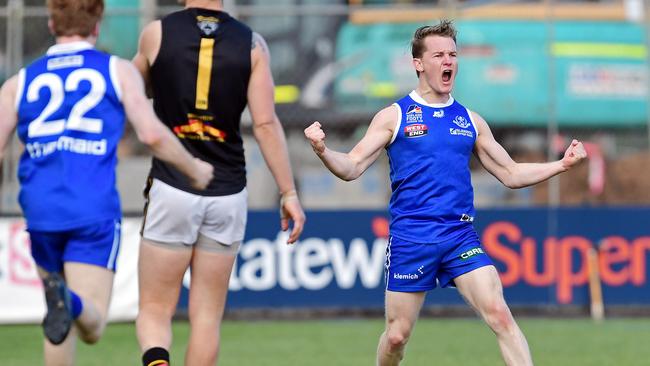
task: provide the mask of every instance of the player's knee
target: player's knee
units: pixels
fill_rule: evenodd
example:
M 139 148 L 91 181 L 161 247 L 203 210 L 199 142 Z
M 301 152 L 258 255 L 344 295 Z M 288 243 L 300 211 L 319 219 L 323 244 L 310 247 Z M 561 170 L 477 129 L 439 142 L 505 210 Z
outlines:
M 390 329 L 387 333 L 387 340 L 391 350 L 393 351 L 397 350 L 401 350 L 407 343 L 410 335 L 408 331 L 397 329 Z
M 105 324 L 101 324 L 86 331 L 79 331 L 79 337 L 84 343 L 89 344 L 94 344 L 98 342 L 101 338 L 104 332 L 105 328 Z
M 104 332 L 105 327 L 98 327 L 98 328 L 91 330 L 87 332 L 79 332 L 79 337 L 84 343 L 89 344 L 93 344 L 97 343 L 101 339 Z
M 497 333 L 508 331 L 514 326 L 514 320 L 508 307 L 503 301 L 498 301 L 489 305 L 485 310 L 485 317 L 486 321 L 492 330 Z

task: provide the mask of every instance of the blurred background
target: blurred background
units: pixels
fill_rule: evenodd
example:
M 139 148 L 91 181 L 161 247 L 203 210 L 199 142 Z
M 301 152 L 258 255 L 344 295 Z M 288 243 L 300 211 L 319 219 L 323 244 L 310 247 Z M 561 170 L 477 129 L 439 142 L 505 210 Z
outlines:
M 374 0 L 224 0 L 225 9 L 263 35 L 269 44 L 276 87 L 277 112 L 285 128 L 297 186 L 308 217 L 306 231 L 297 246 L 285 247 L 277 213 L 278 193 L 252 135 L 250 116 L 244 116 L 250 211 L 247 238 L 231 280 L 230 309 L 330 309 L 381 312 L 383 297 L 383 264 L 387 233 L 387 203 L 391 194 L 385 153 L 359 180 L 347 183 L 333 177 L 313 154 L 301 131 L 314 120 L 322 122 L 331 148 L 347 152 L 363 135 L 374 113 L 410 92 L 418 82 L 411 66 L 410 41 L 415 28 L 445 18 L 453 19 L 458 29 L 459 71 L 452 96 L 487 119 L 496 138 L 518 162 L 538 162 L 559 159 L 573 137 L 584 141 L 591 159 L 573 170 L 544 183 L 519 190 L 506 189 L 474 160 L 471 166 L 478 215 L 475 224 L 485 246 L 502 275 L 507 298 L 514 307 L 549 314 L 588 314 L 595 295 L 589 288 L 589 276 L 598 271 L 607 312 L 650 313 L 650 287 L 647 283 L 650 246 L 650 106 L 648 46 L 650 30 L 649 3 L 643 0 L 558 1 L 546 0 L 442 0 L 438 1 Z M 2 164 L 0 242 L 0 297 L 7 308 L 3 322 L 40 321 L 42 306 L 16 199 L 18 190 L 15 168 L 23 147 L 14 139 Z M 142 190 L 150 165 L 150 155 L 127 129 L 120 148 L 119 183 L 125 219 L 121 265 L 115 287 L 127 293 L 113 309 L 114 319 L 133 319 L 137 297 L 133 276 L 143 201 Z M 4 80 L 47 50 L 54 41 L 47 29 L 47 15 L 43 0 L 0 0 L 0 77 Z M 180 8 L 174 0 L 106 0 L 107 9 L 97 47 L 131 60 L 136 51 L 139 32 L 145 24 Z M 440 311 L 463 303 L 456 291 L 434 291 L 427 299 L 427 310 Z M 26 315 L 24 296 L 34 296 L 34 310 Z M 589 267 L 589 254 L 593 248 L 599 256 Z M 186 304 L 186 290 L 178 307 L 181 314 Z

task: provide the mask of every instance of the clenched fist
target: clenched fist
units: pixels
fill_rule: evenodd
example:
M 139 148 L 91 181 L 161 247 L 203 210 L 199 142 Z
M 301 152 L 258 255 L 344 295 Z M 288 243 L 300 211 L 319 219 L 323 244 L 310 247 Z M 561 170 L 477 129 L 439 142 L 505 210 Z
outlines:
M 324 142 L 325 138 L 325 134 L 321 127 L 321 125 L 317 120 L 304 130 L 305 137 L 310 141 L 312 147 L 316 154 L 321 155 L 325 150 L 325 144 Z
M 587 157 L 586 151 L 582 143 L 575 139 L 574 139 L 569 146 L 565 152 L 562 162 L 563 167 L 568 170 L 574 166 Z
M 213 166 L 206 162 L 197 158 L 194 158 L 194 167 L 191 171 L 190 183 L 192 187 L 196 189 L 201 190 L 205 189 L 213 178 Z

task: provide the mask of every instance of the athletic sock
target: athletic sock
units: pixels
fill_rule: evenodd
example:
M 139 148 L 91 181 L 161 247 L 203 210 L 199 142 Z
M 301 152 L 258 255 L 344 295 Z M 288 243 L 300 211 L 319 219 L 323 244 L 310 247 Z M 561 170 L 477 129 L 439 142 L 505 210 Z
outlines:
M 169 361 L 169 353 L 166 349 L 159 347 L 155 347 L 149 349 L 145 351 L 142 357 L 143 366 L 169 366 L 170 362 Z
M 72 317 L 73 320 L 78 318 L 82 312 L 83 310 L 83 303 L 81 299 L 76 293 L 71 290 L 67 290 L 69 291 L 71 303 Z

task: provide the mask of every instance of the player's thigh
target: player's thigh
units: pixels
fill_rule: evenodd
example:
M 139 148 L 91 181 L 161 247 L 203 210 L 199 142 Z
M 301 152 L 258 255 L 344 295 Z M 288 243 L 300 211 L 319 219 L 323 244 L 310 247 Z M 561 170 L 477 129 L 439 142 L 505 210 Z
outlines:
M 160 243 L 142 238 L 140 246 L 138 264 L 139 295 L 141 304 L 155 303 L 168 308 L 175 308 L 185 272 L 189 265 L 192 257 L 192 248 L 181 245 L 171 245 L 168 243 Z
M 453 240 L 441 243 L 437 245 L 442 253 L 442 258 L 438 278 L 441 287 L 446 287 L 455 286 L 455 279 L 465 274 L 473 271 L 479 268 L 493 265 L 492 261 L 482 248 L 478 235 L 475 230 L 471 229 L 461 234 Z
M 478 268 L 454 278 L 455 284 L 460 293 L 469 304 L 474 308 L 482 312 L 496 304 L 504 304 L 502 285 L 497 271 L 495 267 L 491 265 Z
M 431 290 L 437 286 L 436 279 L 439 268 L 441 258 L 436 245 L 410 242 L 393 236 L 391 236 L 386 249 L 385 274 L 386 290 L 397 292 L 423 292 Z
M 66 233 L 54 233 L 33 231 L 29 231 L 31 246 L 31 254 L 37 266 L 39 277 L 44 278 L 50 273 L 54 272 L 59 273 L 63 271 L 63 257 L 68 238 Z
M 204 218 L 199 231 L 201 235 L 207 238 L 226 245 L 242 241 L 245 233 L 247 214 L 247 200 L 248 194 L 246 188 L 241 191 L 231 195 L 212 197 L 206 197 L 202 198 L 202 203 L 205 208 Z
M 204 219 L 205 209 L 205 197 L 189 193 L 173 187 L 154 178 L 146 191 L 146 204 L 142 229 L 142 237 L 153 242 L 170 243 L 179 243 L 190 246 L 196 241 L 200 227 Z
M 67 242 L 63 255 L 65 277 L 69 288 L 87 301 L 91 301 L 104 319 L 106 315 L 110 300 L 117 257 L 119 252 L 121 224 L 119 220 L 105 220 L 88 226 L 75 229 L 67 232 Z
M 229 281 L 237 252 L 232 249 L 232 246 L 227 246 L 217 243 L 213 243 L 212 245 L 199 247 L 195 248 L 191 266 L 192 270 L 191 275 L 189 309 L 191 319 L 197 316 L 204 321 L 219 321 L 223 313 L 228 290 Z M 210 249 L 208 250 L 200 248 L 213 248 L 217 245 L 223 246 L 222 250 Z
M 65 262 L 64 267 L 66 282 L 69 288 L 86 301 L 91 301 L 105 320 L 108 311 L 113 285 L 114 273 L 112 270 L 95 265 L 75 262 Z
M 387 290 L 385 293 L 385 307 L 387 328 L 396 327 L 396 326 L 400 328 L 400 330 L 410 332 L 417 319 L 425 298 L 426 292 L 397 292 Z

